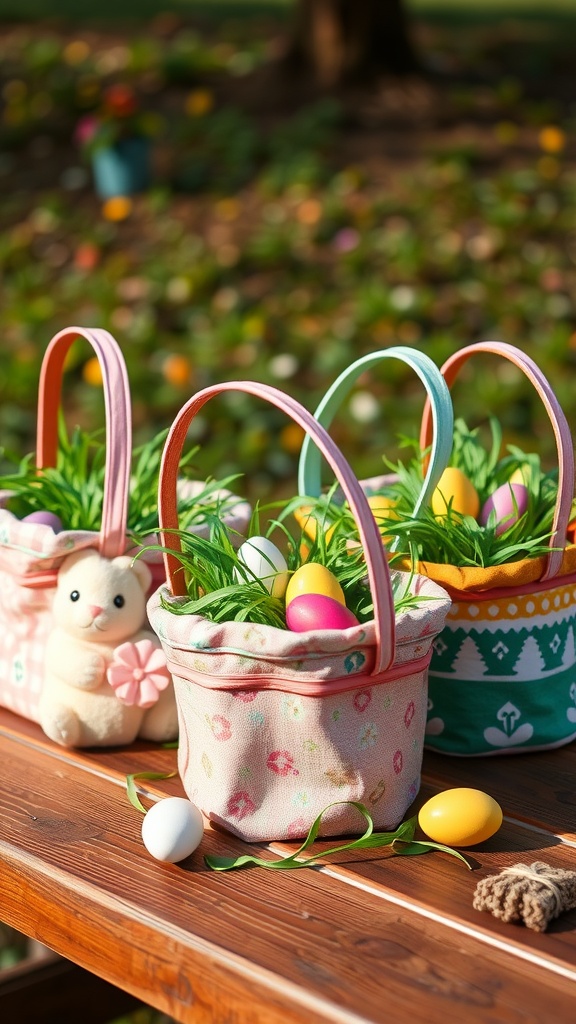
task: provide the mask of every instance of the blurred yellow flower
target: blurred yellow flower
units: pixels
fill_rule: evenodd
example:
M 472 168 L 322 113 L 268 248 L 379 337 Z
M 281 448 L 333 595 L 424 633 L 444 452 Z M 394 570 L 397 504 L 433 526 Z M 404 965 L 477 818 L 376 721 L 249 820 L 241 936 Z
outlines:
M 95 356 L 87 360 L 83 367 L 82 376 L 85 382 L 90 385 L 96 387 L 102 385 L 102 372 L 98 358 Z
M 209 112 L 214 107 L 214 95 L 209 89 L 195 89 L 188 94 L 185 103 L 185 110 L 188 115 L 194 117 L 202 116 Z
M 566 143 L 566 135 L 563 130 L 555 126 L 550 125 L 543 128 L 540 132 L 538 138 L 540 147 L 545 153 L 552 154 L 560 153 L 564 150 Z
M 215 211 L 216 215 L 220 220 L 227 221 L 232 221 L 237 219 L 241 210 L 240 204 L 236 198 L 231 197 L 218 200 L 215 204 Z
M 132 201 L 128 196 L 116 196 L 110 198 L 105 201 L 102 207 L 102 213 L 105 219 L 111 221 L 116 222 L 124 220 L 129 216 L 132 211 L 133 206 Z
M 295 423 L 288 423 L 282 430 L 280 436 L 281 447 L 287 452 L 291 454 L 299 454 L 301 449 L 305 434 L 302 428 Z
M 73 66 L 78 65 L 87 59 L 90 53 L 90 48 L 84 40 L 74 40 L 67 44 L 63 51 L 63 57 L 66 64 Z

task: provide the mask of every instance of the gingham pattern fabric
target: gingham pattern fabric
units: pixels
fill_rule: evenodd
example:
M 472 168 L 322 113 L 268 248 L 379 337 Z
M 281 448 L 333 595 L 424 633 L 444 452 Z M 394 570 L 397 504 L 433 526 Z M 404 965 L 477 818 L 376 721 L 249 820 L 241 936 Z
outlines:
M 90 532 L 62 532 L 56 535 L 49 527 L 21 522 L 9 511 L 0 508 L 0 622 L 2 629 L 2 640 L 0 644 L 0 704 L 31 720 L 38 721 L 38 704 L 44 672 L 44 660 L 46 639 L 51 626 L 51 606 L 56 583 L 55 573 L 64 559 L 75 550 L 98 546 L 98 535 Z
M 56 534 L 48 526 L 22 522 L 5 508 L 0 508 L 0 626 L 3 632 L 0 647 L 0 705 L 34 721 L 38 721 L 38 704 L 44 672 L 45 644 L 52 624 L 51 609 L 56 583 L 56 574 L 64 559 L 73 552 L 99 545 L 99 534 L 87 531 L 63 531 Z M 238 499 L 222 518 L 229 528 L 240 531 L 245 529 L 251 513 L 250 505 Z M 151 590 L 155 589 L 166 579 L 161 553 L 150 551 L 143 555 L 152 573 L 153 581 Z M 186 488 L 192 493 L 201 489 L 203 484 L 186 481 Z M 206 535 L 208 529 L 200 523 L 194 531 Z M 0 502 L 8 500 L 5 491 L 0 497 Z M 150 542 L 158 541 L 156 537 L 150 537 Z

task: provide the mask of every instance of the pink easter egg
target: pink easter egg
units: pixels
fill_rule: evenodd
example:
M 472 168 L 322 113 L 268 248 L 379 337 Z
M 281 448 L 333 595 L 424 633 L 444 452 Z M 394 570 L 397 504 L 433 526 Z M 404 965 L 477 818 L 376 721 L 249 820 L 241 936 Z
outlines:
M 482 526 L 486 526 L 492 510 L 496 513 L 497 523 L 495 531 L 497 537 L 511 528 L 526 511 L 528 504 L 528 490 L 523 484 L 506 482 L 499 487 L 488 497 L 482 508 L 479 521 Z
M 308 593 L 293 598 L 286 610 L 286 620 L 288 628 L 292 631 L 303 632 L 312 630 L 345 629 L 358 624 L 358 620 L 350 610 L 340 602 L 326 595 Z
M 60 532 L 62 529 L 62 523 L 59 517 L 55 514 L 49 511 L 40 510 L 31 513 L 23 518 L 21 522 L 31 523 L 48 526 L 56 533 Z

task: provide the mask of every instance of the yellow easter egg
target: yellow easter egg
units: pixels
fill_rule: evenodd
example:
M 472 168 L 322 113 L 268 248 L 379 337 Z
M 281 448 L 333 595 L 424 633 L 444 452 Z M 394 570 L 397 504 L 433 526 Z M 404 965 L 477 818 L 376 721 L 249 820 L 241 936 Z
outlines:
M 293 514 L 299 526 L 303 531 L 312 541 L 316 540 L 318 524 L 318 519 L 313 515 L 311 506 L 304 506 L 295 510 Z M 327 524 L 324 524 L 325 532 L 325 543 L 329 543 L 334 533 L 335 527 Z
M 489 795 L 479 790 L 471 788 L 455 788 L 438 793 L 423 805 L 418 815 L 418 823 L 423 832 L 435 842 L 455 847 L 476 845 L 485 841 L 497 832 L 502 823 L 502 811 L 498 803 Z
M 509 483 L 513 484 L 516 483 L 528 486 L 530 482 L 530 469 L 528 465 L 524 465 L 517 468 L 512 474 L 509 479 Z
M 367 500 L 381 533 L 384 542 L 389 542 L 392 538 L 383 528 L 383 523 L 391 519 L 396 520 L 400 518 L 396 510 L 397 501 L 386 495 L 371 495 L 367 496 Z
M 344 605 L 346 604 L 344 594 L 341 586 L 334 574 L 323 565 L 313 562 L 307 562 L 294 572 L 289 581 L 286 591 L 286 608 L 295 597 L 307 594 L 323 595 L 331 598 Z
M 434 514 L 441 517 L 446 515 L 449 506 L 453 512 L 476 518 L 480 510 L 480 502 L 478 494 L 474 486 L 461 470 L 455 467 L 447 467 L 442 474 L 431 498 L 431 508 Z
M 367 495 L 367 501 L 371 508 L 376 519 L 386 518 L 399 519 L 398 513 L 395 511 L 397 504 L 397 500 L 385 494 Z

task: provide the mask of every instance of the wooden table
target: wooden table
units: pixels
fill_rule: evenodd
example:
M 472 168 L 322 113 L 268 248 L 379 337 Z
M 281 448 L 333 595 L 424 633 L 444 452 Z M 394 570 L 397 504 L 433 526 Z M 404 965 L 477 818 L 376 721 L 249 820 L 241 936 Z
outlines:
M 323 866 L 279 873 L 253 868 L 215 874 L 204 865 L 204 853 L 236 854 L 251 849 L 228 834 L 208 828 L 198 852 L 179 865 L 164 865 L 151 859 L 141 842 L 142 815 L 127 801 L 125 774 L 144 771 L 168 772 L 176 766 L 176 752 L 143 744 L 115 751 L 73 752 L 53 746 L 33 724 L 0 710 L 0 918 L 97 976 L 187 1024 L 287 1024 L 389 1022 L 432 1024 L 490 1022 L 565 1022 L 573 1019 L 576 996 L 576 911 L 562 915 L 542 935 L 474 910 L 471 901 L 477 880 L 521 860 L 576 869 L 576 744 L 548 753 L 466 761 L 426 754 L 423 787 L 415 808 L 436 790 L 467 784 L 491 793 L 503 806 L 506 821 L 497 836 L 470 851 L 474 871 L 447 855 L 434 853 L 421 857 L 393 857 L 385 850 L 342 854 Z M 143 803 L 163 795 L 184 795 L 178 778 L 142 784 Z M 278 843 L 258 848 L 259 855 L 272 857 L 288 848 Z M 0 1002 L 2 1024 L 24 1024 L 25 1017 L 6 1015 Z M 88 993 L 78 1020 L 88 1024 L 91 999 Z

